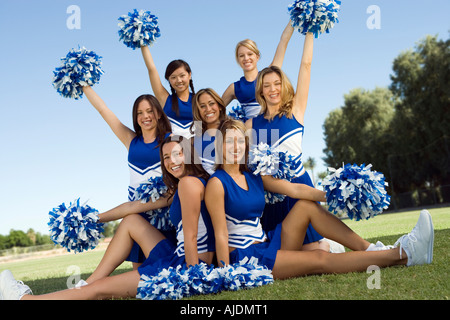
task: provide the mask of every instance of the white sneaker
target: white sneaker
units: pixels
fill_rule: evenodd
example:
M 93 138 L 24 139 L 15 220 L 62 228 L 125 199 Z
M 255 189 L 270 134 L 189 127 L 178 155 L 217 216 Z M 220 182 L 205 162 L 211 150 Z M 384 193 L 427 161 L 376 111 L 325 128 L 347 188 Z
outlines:
M 389 250 L 394 248 L 394 246 L 392 245 L 387 245 L 387 246 L 382 243 L 383 242 L 377 241 L 377 243 L 375 244 L 371 243 L 367 249 L 365 250 L 368 251 L 376 251 Z
M 341 244 L 333 240 L 326 238 L 324 238 L 321 240 L 318 241 L 325 241 L 329 244 L 330 248 L 330 253 L 344 253 L 345 251 L 345 247 Z
M 402 258 L 402 249 L 406 252 L 408 260 L 407 266 L 430 264 L 432 261 L 433 255 L 434 233 L 434 228 L 431 216 L 427 210 L 422 210 L 416 225 L 410 233 L 399 238 L 395 244 L 396 247 L 399 243 L 400 253 L 400 258 Z
M 26 294 L 32 294 L 31 289 L 26 285 L 24 285 L 22 281 L 17 281 L 9 270 L 4 270 L 0 275 L 0 294 L 3 300 L 19 300 Z
M 84 280 L 81 279 L 77 284 L 75 284 L 74 288 L 76 288 L 77 289 L 87 285 L 89 284 Z

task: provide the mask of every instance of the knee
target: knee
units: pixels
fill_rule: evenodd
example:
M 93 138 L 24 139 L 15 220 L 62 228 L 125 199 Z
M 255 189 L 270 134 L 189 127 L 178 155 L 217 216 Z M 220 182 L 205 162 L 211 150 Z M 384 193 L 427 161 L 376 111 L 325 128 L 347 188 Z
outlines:
M 315 256 L 314 262 L 315 260 L 316 264 L 316 273 L 319 274 L 329 273 L 330 267 L 331 262 L 330 261 L 331 253 L 319 249 L 313 251 Z
M 120 223 L 119 227 L 122 226 L 122 228 L 126 228 L 128 229 L 133 228 L 140 225 L 145 219 L 141 216 L 138 214 L 132 214 L 123 218 L 121 222 Z

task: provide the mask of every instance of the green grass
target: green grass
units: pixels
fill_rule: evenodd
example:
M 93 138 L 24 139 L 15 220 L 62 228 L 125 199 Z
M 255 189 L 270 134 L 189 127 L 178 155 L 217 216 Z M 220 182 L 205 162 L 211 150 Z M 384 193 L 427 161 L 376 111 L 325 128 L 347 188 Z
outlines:
M 266 300 L 331 299 L 360 299 L 374 300 L 381 299 L 385 300 L 408 299 L 439 299 L 448 300 L 450 296 L 450 261 L 448 252 L 450 236 L 450 208 L 430 209 L 435 227 L 434 259 L 432 265 L 418 266 L 409 268 L 403 267 L 394 267 L 381 270 L 380 279 L 380 289 L 367 289 L 367 279 L 372 275 L 367 273 L 354 273 L 339 275 L 330 275 L 312 276 L 276 281 L 271 285 L 249 290 L 244 290 L 236 292 L 224 292 L 214 295 L 198 296 L 190 298 L 196 300 L 224 299 L 237 300 L 256 300 L 261 299 Z M 103 255 L 104 251 L 100 250 L 78 254 L 74 254 L 0 264 L 0 270 L 10 269 L 17 279 L 21 279 L 30 286 L 35 294 L 41 294 L 67 288 L 67 280 L 70 275 L 66 273 L 68 267 L 74 265 L 79 267 L 81 271 L 81 278 L 85 280 L 95 268 Z M 371 220 L 358 222 L 347 220 L 343 221 L 364 238 L 372 242 L 379 240 L 386 244 L 393 244 L 401 235 L 410 231 L 414 227 L 420 211 L 409 211 L 409 212 L 381 215 Z M 131 264 L 125 261 L 114 273 L 119 273 L 131 270 Z

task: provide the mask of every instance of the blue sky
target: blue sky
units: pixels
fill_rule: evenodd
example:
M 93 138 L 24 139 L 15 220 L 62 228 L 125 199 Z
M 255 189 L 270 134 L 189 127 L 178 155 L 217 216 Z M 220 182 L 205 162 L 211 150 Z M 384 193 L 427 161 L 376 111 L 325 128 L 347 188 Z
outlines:
M 73 47 L 84 46 L 102 56 L 105 74 L 94 88 L 125 125 L 132 126 L 131 109 L 135 98 L 144 93 L 152 93 L 147 74 L 140 52 L 128 48 L 118 41 L 117 18 L 135 8 L 149 10 L 158 17 L 162 35 L 151 49 L 162 79 L 167 63 L 178 58 L 186 60 L 192 67 L 195 90 L 210 86 L 221 94 L 230 83 L 239 79 L 243 73 L 234 60 L 234 49 L 237 42 L 246 38 L 255 39 L 262 53 L 259 70 L 271 63 L 281 33 L 288 21 L 287 6 L 294 0 L 197 0 L 147 1 L 21 0 L 1 0 L 0 5 L 0 32 L 2 41 L 0 91 L 0 234 L 8 234 L 10 229 L 25 230 L 32 228 L 42 233 L 47 233 L 48 212 L 55 206 L 79 197 L 100 211 L 104 211 L 126 201 L 129 178 L 127 163 L 127 151 L 85 97 L 78 101 L 61 98 L 51 84 L 54 68 L 59 66 L 60 60 Z M 305 118 L 304 157 L 314 157 L 317 163 L 316 172 L 327 170 L 322 160 L 324 145 L 322 125 L 329 112 L 343 105 L 343 95 L 358 87 L 369 89 L 389 85 L 393 59 L 402 51 L 412 48 L 417 41 L 430 34 L 446 39 L 450 28 L 448 16 L 450 1 L 443 0 L 421 1 L 411 0 L 343 0 L 338 23 L 331 32 L 315 40 L 312 76 L 307 110 Z M 303 36 L 295 32 L 288 47 L 283 68 L 295 86 L 303 45 Z M 80 7 L 80 29 L 69 29 L 65 23 L 71 14 L 66 11 L 71 4 Z M 380 29 L 369 29 L 366 23 L 372 14 L 366 12 L 370 5 L 376 5 L 380 10 Z

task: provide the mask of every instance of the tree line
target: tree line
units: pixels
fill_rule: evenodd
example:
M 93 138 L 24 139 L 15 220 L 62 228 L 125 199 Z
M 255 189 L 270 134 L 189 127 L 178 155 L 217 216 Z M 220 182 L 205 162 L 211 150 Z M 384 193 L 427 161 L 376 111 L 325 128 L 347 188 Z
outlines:
M 450 40 L 438 40 L 437 36 L 427 36 L 416 44 L 414 48 L 400 53 L 393 62 L 393 71 L 390 76 L 391 84 L 386 88 L 376 88 L 372 90 L 357 88 L 344 95 L 344 106 L 330 112 L 323 125 L 326 146 L 323 159 L 328 166 L 339 167 L 344 163 L 372 163 L 374 169 L 384 174 L 389 184 L 389 191 L 394 194 L 409 192 L 424 187 L 438 187 L 450 184 Z M 446 201 L 450 201 L 448 193 Z
M 27 232 L 11 229 L 8 235 L 0 235 L 0 250 L 4 250 L 9 249 L 15 247 L 26 247 L 43 245 L 48 244 L 54 244 L 49 235 L 43 234 L 39 232 L 35 232 L 31 227 Z M 114 233 L 118 226 L 119 222 L 114 220 L 113 222 L 109 222 L 104 225 L 104 231 L 103 233 L 104 237 L 112 237 Z

